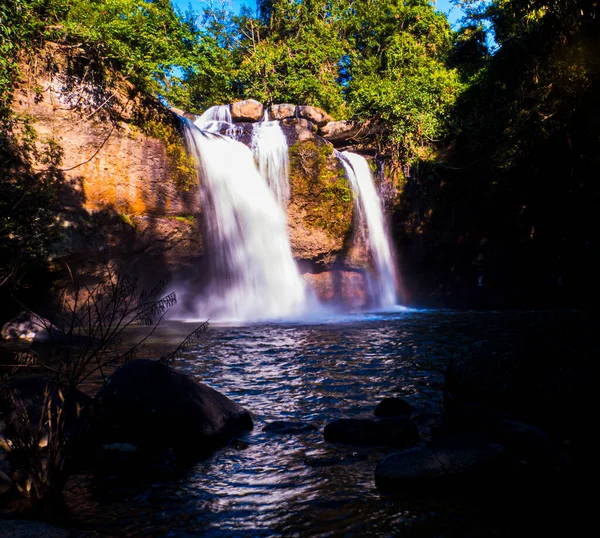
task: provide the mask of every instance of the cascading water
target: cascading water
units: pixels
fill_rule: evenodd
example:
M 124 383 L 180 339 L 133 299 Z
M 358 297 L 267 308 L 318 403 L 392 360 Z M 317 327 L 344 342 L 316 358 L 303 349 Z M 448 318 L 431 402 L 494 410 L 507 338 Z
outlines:
M 278 121 L 268 121 L 268 114 L 266 111 L 263 121 L 254 125 L 251 146 L 258 164 L 259 171 L 273 192 L 281 207 L 286 208 L 289 197 L 289 161 L 287 141 Z
M 258 172 L 250 148 L 223 135 L 205 132 L 205 127 L 213 128 L 215 120 L 224 123 L 220 111 L 213 110 L 209 116 L 204 115 L 193 125 L 187 122 L 185 131 L 189 149 L 198 163 L 201 185 L 202 206 L 206 220 L 206 240 L 211 266 L 211 282 L 198 312 L 212 318 L 244 321 L 287 317 L 301 315 L 307 307 L 306 288 L 293 258 L 287 232 L 286 217 L 265 181 Z
M 371 281 L 371 294 L 376 306 L 381 307 L 393 306 L 397 300 L 395 285 L 396 271 L 389 238 L 386 229 L 382 207 L 368 162 L 362 156 L 348 152 L 336 152 L 344 167 L 356 199 L 359 218 L 364 225 L 367 243 L 370 250 L 373 262 L 375 275 Z
M 209 108 L 196 120 L 195 124 L 205 131 L 212 132 L 220 132 L 225 131 L 227 135 L 235 138 L 235 134 L 236 134 L 229 105 L 217 105 Z

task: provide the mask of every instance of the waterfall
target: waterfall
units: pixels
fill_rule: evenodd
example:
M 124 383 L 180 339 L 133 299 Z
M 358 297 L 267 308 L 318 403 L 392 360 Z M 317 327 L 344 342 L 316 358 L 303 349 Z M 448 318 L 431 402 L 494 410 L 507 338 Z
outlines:
M 396 302 L 395 278 L 396 272 L 389 237 L 386 229 L 382 207 L 368 162 L 362 156 L 348 152 L 337 153 L 344 167 L 357 202 L 356 205 L 361 223 L 363 224 L 374 267 L 374 275 L 371 281 L 371 294 L 377 307 L 393 306 Z
M 286 208 L 289 197 L 289 161 L 287 141 L 278 121 L 268 121 L 268 112 L 266 112 L 263 121 L 254 125 L 253 130 L 251 146 L 258 164 L 259 171 L 273 192 L 281 207 Z
M 292 255 L 284 212 L 256 167 L 251 150 L 241 143 L 222 135 L 206 132 L 206 127 L 213 128 L 213 122 L 228 122 L 223 110 L 208 110 L 194 125 L 186 123 L 186 137 L 189 148 L 199 167 L 202 208 L 206 222 L 205 240 L 210 262 L 210 280 L 204 301 L 199 305 L 200 313 L 217 319 L 254 320 L 297 316 L 305 311 L 307 304 L 306 288 Z
M 236 137 L 236 128 L 234 127 L 230 108 L 230 105 L 217 105 L 209 108 L 195 121 L 195 124 L 205 131 L 212 132 L 226 132 L 227 136 L 234 138 Z

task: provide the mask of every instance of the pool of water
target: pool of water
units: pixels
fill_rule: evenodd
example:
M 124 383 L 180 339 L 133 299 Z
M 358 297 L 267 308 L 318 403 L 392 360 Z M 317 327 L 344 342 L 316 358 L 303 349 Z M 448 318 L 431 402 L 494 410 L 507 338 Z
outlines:
M 326 423 L 340 417 L 369 417 L 382 397 L 398 395 L 413 403 L 422 417 L 434 417 L 441 412 L 443 378 L 448 359 L 460 348 L 478 340 L 507 341 L 555 338 L 559 341 L 584 338 L 585 315 L 575 312 L 462 312 L 435 310 L 399 310 L 387 313 L 353 314 L 301 323 L 275 323 L 250 326 L 214 326 L 175 363 L 175 367 L 222 392 L 254 413 L 254 430 L 209 458 L 192 466 L 165 473 L 153 471 L 136 481 L 103 480 L 101 484 L 87 475 L 75 476 L 69 486 L 68 501 L 75 514 L 76 525 L 113 536 L 301 536 L 513 536 L 527 530 L 557 529 L 561 513 L 566 521 L 564 500 L 520 501 L 502 494 L 495 500 L 477 495 L 467 499 L 439 498 L 436 493 L 412 499 L 410 492 L 400 498 L 382 496 L 374 487 L 374 468 L 386 450 L 327 444 L 321 431 Z M 159 356 L 193 328 L 189 323 L 168 322 L 146 351 L 149 356 Z M 306 421 L 317 425 L 317 431 L 294 435 L 282 435 L 262 431 L 266 423 L 276 420 Z

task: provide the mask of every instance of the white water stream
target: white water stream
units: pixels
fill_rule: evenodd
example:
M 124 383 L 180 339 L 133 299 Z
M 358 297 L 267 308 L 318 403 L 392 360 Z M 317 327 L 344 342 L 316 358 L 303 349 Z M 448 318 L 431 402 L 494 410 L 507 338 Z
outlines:
M 256 167 L 252 153 L 248 147 L 228 137 L 211 132 L 219 127 L 215 123 L 231 123 L 223 110 L 209 109 L 194 125 L 186 124 L 187 143 L 199 167 L 202 202 L 206 223 L 206 243 L 210 268 L 210 284 L 198 312 L 213 319 L 247 321 L 301 316 L 307 308 L 306 287 L 293 258 L 289 241 L 285 213 Z
M 259 171 L 273 192 L 280 206 L 286 210 L 290 194 L 289 185 L 289 161 L 287 141 L 278 121 L 268 121 L 268 112 L 265 112 L 265 116 L 262 122 L 254 124 L 251 146 L 257 161 Z
M 372 258 L 374 274 L 370 276 L 370 294 L 372 299 L 377 307 L 387 307 L 395 305 L 397 299 L 395 283 L 396 271 L 388 234 L 386 229 L 384 216 L 380 198 L 377 192 L 374 180 L 368 163 L 364 157 L 350 152 L 337 152 L 344 167 L 357 202 L 356 206 L 359 213 L 359 219 L 364 225 L 366 240 Z

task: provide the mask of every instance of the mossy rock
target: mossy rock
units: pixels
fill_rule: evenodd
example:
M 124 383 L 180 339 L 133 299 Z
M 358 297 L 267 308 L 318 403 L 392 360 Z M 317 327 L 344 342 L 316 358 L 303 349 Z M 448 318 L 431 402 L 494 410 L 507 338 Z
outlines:
M 305 211 L 304 221 L 307 227 L 320 228 L 327 232 L 330 236 L 337 238 L 344 238 L 351 232 L 354 206 L 353 195 L 346 178 L 343 166 L 335 155 L 333 146 L 326 141 L 316 138 L 298 141 L 290 147 L 289 153 L 290 159 L 290 184 L 293 198 L 298 202 Z

